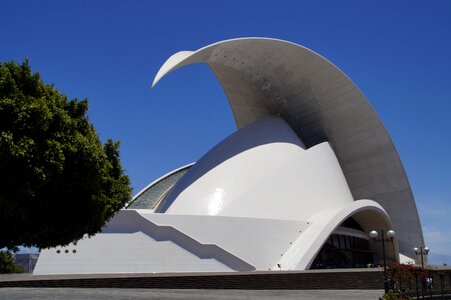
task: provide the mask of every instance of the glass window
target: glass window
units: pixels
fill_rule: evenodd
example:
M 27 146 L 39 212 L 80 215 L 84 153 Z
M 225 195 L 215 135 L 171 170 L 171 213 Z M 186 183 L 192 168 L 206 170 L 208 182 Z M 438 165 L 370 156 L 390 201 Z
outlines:
M 152 209 L 156 207 L 165 196 L 169 193 L 172 188 L 182 177 L 188 170 L 191 166 L 191 165 L 168 175 L 156 183 L 150 186 L 146 190 L 130 203 L 127 208 L 132 209 Z
M 338 235 L 334 234 L 332 236 L 332 246 L 335 248 L 339 248 L 339 240 Z
M 363 250 L 369 250 L 369 241 L 367 240 L 362 240 L 362 246 Z
M 341 249 L 345 249 L 346 247 L 345 236 L 343 235 L 339 235 L 340 239 L 340 247 Z
M 346 249 L 351 249 L 351 238 L 350 236 L 346 236 Z
M 362 249 L 361 243 L 361 239 L 360 238 L 356 238 L 356 248 L 354 248 L 359 250 Z
M 329 236 L 329 237 L 326 242 L 326 246 L 327 245 L 331 246 L 332 244 L 332 236 Z

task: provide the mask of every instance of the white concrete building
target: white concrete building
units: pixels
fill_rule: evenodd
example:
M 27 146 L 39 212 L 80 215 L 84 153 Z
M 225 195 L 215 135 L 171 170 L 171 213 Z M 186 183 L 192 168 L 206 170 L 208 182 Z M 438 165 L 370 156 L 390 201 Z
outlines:
M 418 215 L 410 187 L 401 162 L 390 138 L 376 114 L 364 96 L 346 75 L 326 59 L 306 48 L 286 41 L 262 38 L 244 38 L 219 42 L 196 51 L 182 51 L 171 56 L 157 74 L 153 86 L 166 74 L 187 64 L 203 62 L 208 64 L 222 85 L 233 110 L 238 130 L 208 152 L 194 164 L 182 167 L 158 179 L 136 195 L 133 200 L 112 219 L 99 234 L 70 246 L 42 250 L 34 274 L 145 272 L 193 272 L 216 271 L 293 270 L 315 268 L 362 267 L 380 260 L 380 246 L 369 238 L 368 231 L 394 229 L 398 234 L 386 250 L 389 260 L 412 256 L 411 246 L 424 244 Z

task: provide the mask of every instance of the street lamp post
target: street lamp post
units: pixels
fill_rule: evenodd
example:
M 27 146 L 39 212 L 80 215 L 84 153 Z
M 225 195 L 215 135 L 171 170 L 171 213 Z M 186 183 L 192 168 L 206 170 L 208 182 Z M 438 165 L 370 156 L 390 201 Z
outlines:
M 381 241 L 382 243 L 383 266 L 384 270 L 384 287 L 385 293 L 388 293 L 389 289 L 389 285 L 387 273 L 387 265 L 386 260 L 385 243 L 387 241 L 392 241 L 395 236 L 395 231 L 391 230 L 387 230 L 387 239 L 384 235 L 384 230 L 381 230 L 381 237 L 382 238 L 378 239 L 379 234 L 376 230 L 372 230 L 369 234 L 371 238 L 375 241 Z
M 424 267 L 424 256 L 429 254 L 429 248 L 427 247 L 420 246 L 419 248 L 417 247 L 413 248 L 413 250 L 416 256 L 420 255 L 421 263 L 421 268 L 423 271 Z M 416 272 L 416 277 L 417 295 L 417 299 L 419 299 L 418 284 L 418 277 Z M 424 287 L 425 283 L 423 278 L 421 278 L 422 284 L 422 295 L 424 299 Z
M 424 260 L 423 255 L 428 255 L 429 251 L 429 249 L 428 247 L 424 247 L 424 249 L 421 245 L 418 249 L 417 247 L 413 248 L 413 250 L 416 256 L 420 255 L 421 259 L 421 264 L 422 270 L 424 267 Z

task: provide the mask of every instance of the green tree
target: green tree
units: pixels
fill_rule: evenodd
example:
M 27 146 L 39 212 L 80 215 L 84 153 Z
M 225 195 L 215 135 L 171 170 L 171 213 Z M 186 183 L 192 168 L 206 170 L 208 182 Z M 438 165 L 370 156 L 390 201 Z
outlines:
M 23 271 L 22 267 L 16 264 L 10 252 L 4 251 L 0 251 L 0 274 L 7 273 L 22 273 Z
M 50 85 L 45 84 L 40 78 L 39 73 L 32 73 L 27 59 L 21 65 L 14 62 L 0 63 L 0 248 L 4 247 L 13 248 L 18 245 L 31 246 L 42 248 L 64 245 L 82 238 L 85 234 L 93 235 L 129 200 L 131 193 L 129 178 L 123 172 L 119 158 L 119 142 L 107 141 L 103 146 L 94 128 L 87 118 L 88 101 L 75 99 L 68 101 L 67 97 Z

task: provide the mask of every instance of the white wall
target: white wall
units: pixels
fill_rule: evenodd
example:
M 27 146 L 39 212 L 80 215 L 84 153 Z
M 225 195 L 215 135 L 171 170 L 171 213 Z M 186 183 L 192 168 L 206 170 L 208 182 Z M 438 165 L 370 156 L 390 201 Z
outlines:
M 313 214 L 320 210 L 332 207 L 338 207 L 354 201 L 339 164 L 329 144 L 324 142 L 306 150 L 302 142 L 285 122 L 279 117 L 265 117 L 237 131 L 211 150 L 194 165 L 176 185 L 173 191 L 156 211 L 171 214 L 213 215 L 296 220 L 306 220 Z
M 88 239 L 84 239 L 73 245 L 42 250 L 34 274 L 65 274 L 127 272 L 137 273 L 144 272 L 174 272 L 239 271 L 268 270 L 274 265 L 283 253 L 289 249 L 291 245 L 308 227 L 307 222 L 212 216 L 155 214 L 147 210 L 121 210 L 100 233 Z
M 211 244 L 216 245 L 222 249 L 250 264 L 257 270 L 268 270 L 278 261 L 282 254 L 288 250 L 296 239 L 307 229 L 308 225 L 306 221 L 296 221 L 269 219 L 213 216 L 185 215 L 176 215 L 145 213 L 140 213 L 147 219 L 160 226 L 170 226 L 189 236 L 203 244 Z
M 231 269 L 214 259 L 202 259 L 169 241 L 157 241 L 141 232 L 133 233 L 120 233 L 98 234 L 89 239 L 80 240 L 76 246 L 72 245 L 42 250 L 34 271 L 35 275 L 50 274 L 77 274 L 100 273 L 131 273 L 154 272 L 189 272 L 196 271 L 200 272 L 207 271 L 232 271 Z M 69 249 L 69 253 L 64 252 Z M 71 252 L 75 249 L 76 253 Z M 57 254 L 58 249 L 61 253 Z

